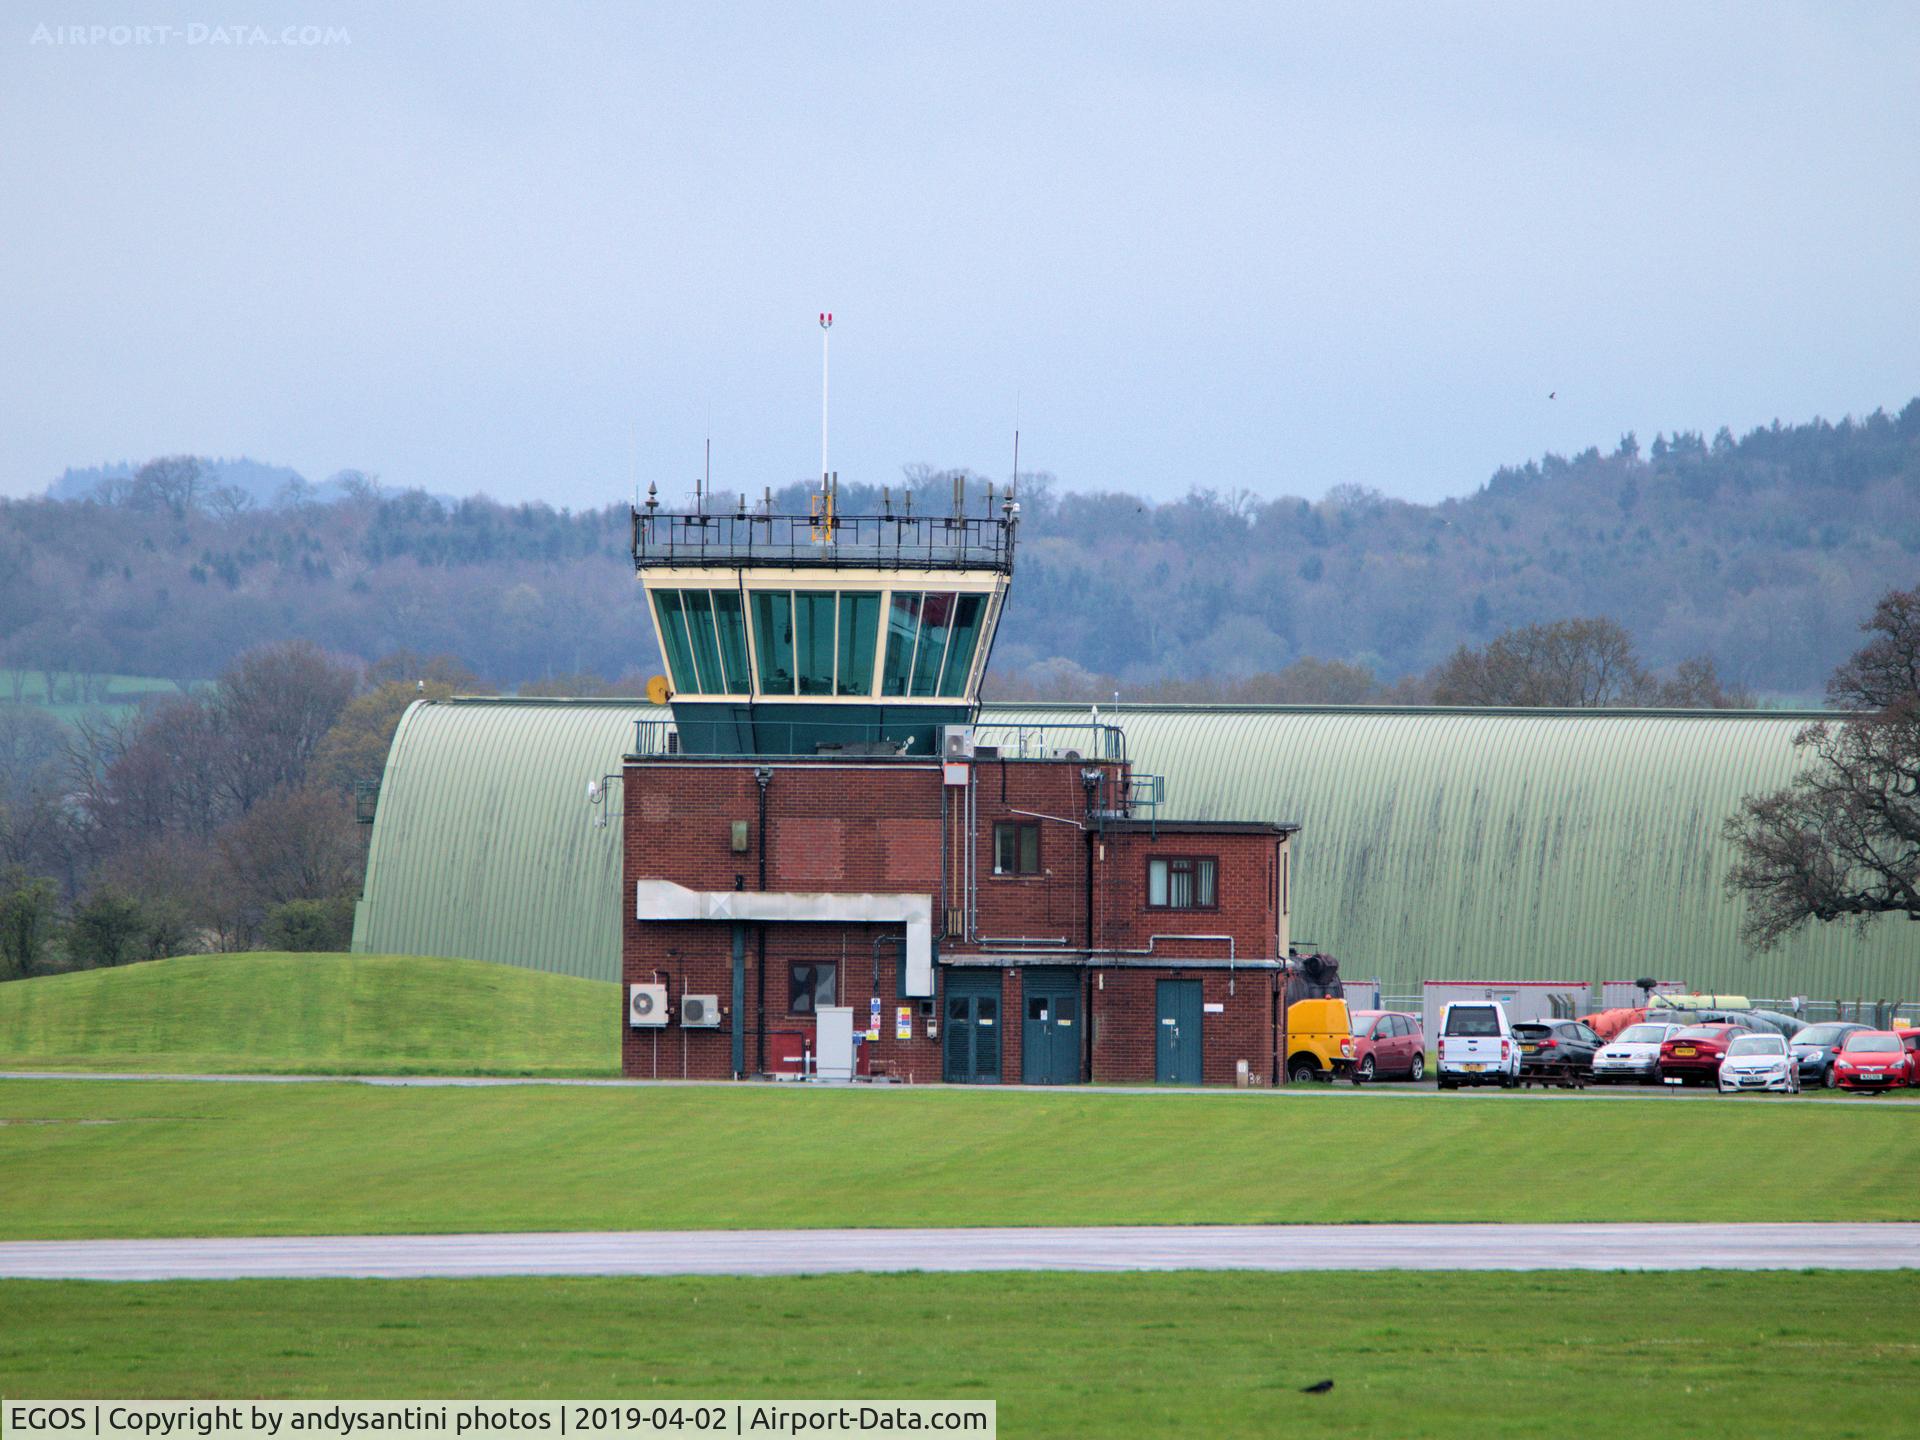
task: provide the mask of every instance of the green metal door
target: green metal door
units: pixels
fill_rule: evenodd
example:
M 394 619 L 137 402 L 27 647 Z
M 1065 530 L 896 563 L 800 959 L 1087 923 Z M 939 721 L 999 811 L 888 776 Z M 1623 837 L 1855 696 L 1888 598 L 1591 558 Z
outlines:
M 1025 1084 L 1075 1084 L 1081 1079 L 1081 1002 L 1078 975 L 1071 970 L 1028 970 L 1023 989 L 1022 1040 L 1022 1079 Z
M 999 1083 L 1001 1075 L 1000 973 L 992 972 L 985 974 L 949 974 L 946 980 L 944 1054 L 946 1080 L 951 1083 Z
M 1203 1007 L 1201 982 L 1194 980 L 1159 980 L 1157 986 L 1156 1047 L 1156 1079 L 1158 1083 L 1197 1085 L 1202 1084 L 1202 1023 Z

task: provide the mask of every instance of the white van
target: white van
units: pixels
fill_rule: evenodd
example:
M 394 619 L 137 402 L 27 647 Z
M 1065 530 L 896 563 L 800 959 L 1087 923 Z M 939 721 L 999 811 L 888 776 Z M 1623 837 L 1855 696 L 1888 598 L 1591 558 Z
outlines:
M 1443 1006 L 1436 1032 L 1437 1081 L 1441 1089 L 1451 1089 L 1461 1085 L 1513 1085 L 1519 1076 L 1520 1054 L 1503 1004 L 1497 1001 L 1455 1001 Z

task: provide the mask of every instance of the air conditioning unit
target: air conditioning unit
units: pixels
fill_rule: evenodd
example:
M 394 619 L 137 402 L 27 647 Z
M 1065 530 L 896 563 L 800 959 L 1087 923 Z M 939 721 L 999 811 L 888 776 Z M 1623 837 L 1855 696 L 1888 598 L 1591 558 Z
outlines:
M 683 1028 L 715 1028 L 719 1026 L 721 1017 L 718 995 L 682 995 L 680 1022 Z
M 666 987 L 661 984 L 630 984 L 629 989 L 629 1021 L 633 1028 L 664 1027 L 667 1022 L 668 1000 Z
M 950 760 L 968 760 L 973 758 L 975 751 L 974 727 L 962 725 L 942 725 L 940 738 L 942 758 Z

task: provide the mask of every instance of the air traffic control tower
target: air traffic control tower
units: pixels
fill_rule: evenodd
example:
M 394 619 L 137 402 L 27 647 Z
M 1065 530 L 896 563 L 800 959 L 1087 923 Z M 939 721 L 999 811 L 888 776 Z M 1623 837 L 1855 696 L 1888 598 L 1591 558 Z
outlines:
M 632 514 L 632 553 L 669 675 L 675 746 L 683 754 L 750 756 L 850 755 L 937 756 L 942 725 L 970 725 L 1011 575 L 1019 506 L 988 489 L 983 513 L 967 515 L 959 488 L 949 515 L 913 514 L 910 495 L 898 513 L 888 497 L 877 515 L 840 514 L 837 483 L 830 480 L 814 495 L 807 514 L 775 514 L 772 499 L 711 514 L 699 500 L 691 512 L 663 512 L 653 492 Z
M 878 514 L 843 514 L 830 478 L 800 515 L 743 504 L 668 514 L 652 498 L 632 514 L 632 554 L 664 655 L 672 719 L 642 719 L 622 768 L 624 1073 L 633 1078 L 789 1078 L 1071 1084 L 1094 1080 L 1270 1084 L 1284 1073 L 1279 1004 L 1287 950 L 1290 824 L 1177 819 L 1162 814 L 1160 778 L 1132 770 L 1121 729 L 1092 713 L 1057 724 L 978 725 L 978 693 L 1011 579 L 1019 507 L 992 492 L 940 515 L 894 508 L 884 490 Z

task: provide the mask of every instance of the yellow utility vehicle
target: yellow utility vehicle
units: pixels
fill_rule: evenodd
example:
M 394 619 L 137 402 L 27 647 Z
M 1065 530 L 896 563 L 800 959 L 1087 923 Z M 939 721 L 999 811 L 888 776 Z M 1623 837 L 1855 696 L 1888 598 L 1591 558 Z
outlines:
M 1287 1009 L 1285 1039 L 1287 1076 L 1292 1083 L 1303 1083 L 1352 1074 L 1355 1050 L 1348 1005 L 1343 998 L 1321 998 L 1295 1000 Z

